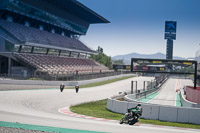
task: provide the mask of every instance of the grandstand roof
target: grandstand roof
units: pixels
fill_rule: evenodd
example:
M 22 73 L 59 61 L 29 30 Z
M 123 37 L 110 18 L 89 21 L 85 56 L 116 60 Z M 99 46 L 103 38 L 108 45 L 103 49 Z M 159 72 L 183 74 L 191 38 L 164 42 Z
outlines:
M 54 11 L 54 13 L 55 15 L 65 17 L 62 15 L 66 13 L 70 13 L 86 21 L 91 24 L 94 23 L 111 23 L 108 20 L 98 14 L 93 11 L 76 0 L 31 0 L 33 1 L 27 0 L 19 0 L 32 5 L 33 5 L 37 7 L 41 7 L 40 3 L 43 1 L 47 4 L 53 5 L 57 8 L 61 9 L 63 12 L 63 14 L 59 14 L 61 13 Z M 46 11 L 48 12 L 52 12 L 52 8 L 45 8 Z M 48 7 L 48 5 L 44 5 L 46 6 Z M 44 8 L 42 9 L 44 10 Z
M 70 37 L 60 35 L 55 33 L 51 33 L 46 31 L 44 31 L 30 27 L 25 26 L 20 24 L 15 24 L 17 23 L 10 22 L 0 19 L 0 28 L 4 30 L 8 33 L 13 37 L 23 44 L 29 44 L 40 46 L 42 45 L 51 48 L 49 47 L 53 48 L 53 47 L 65 50 L 75 51 L 79 52 L 92 53 L 96 53 L 96 52 L 90 49 L 85 45 L 83 43 L 76 39 L 68 38 Z

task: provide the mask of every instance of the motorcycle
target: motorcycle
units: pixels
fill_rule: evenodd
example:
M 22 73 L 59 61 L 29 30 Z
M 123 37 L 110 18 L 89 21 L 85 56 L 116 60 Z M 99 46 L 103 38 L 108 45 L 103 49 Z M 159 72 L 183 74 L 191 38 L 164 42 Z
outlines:
M 135 107 L 127 109 L 127 111 L 124 116 L 120 121 L 119 123 L 121 124 L 126 123 L 124 124 L 134 125 L 137 121 L 138 123 L 138 120 L 142 114 L 142 109 L 141 104 L 139 104 Z

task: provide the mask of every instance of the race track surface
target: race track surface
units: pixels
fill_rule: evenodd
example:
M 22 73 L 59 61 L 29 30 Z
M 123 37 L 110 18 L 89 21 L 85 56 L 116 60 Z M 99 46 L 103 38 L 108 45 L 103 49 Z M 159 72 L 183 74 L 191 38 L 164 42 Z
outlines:
M 192 80 L 188 79 L 173 78 L 169 78 L 166 83 L 162 86 L 161 90 L 159 91 L 157 96 L 156 96 L 152 99 L 149 101 L 148 102 L 148 103 L 164 105 L 176 106 L 177 90 L 180 90 L 178 89 L 183 88 L 184 85 L 188 85 L 193 86 Z
M 101 86 L 89 88 L 80 89 L 79 94 L 75 93 L 75 90 L 65 90 L 61 94 L 60 90 L 55 89 L 33 90 L 26 90 L 4 91 L 0 91 L 0 121 L 10 122 L 14 122 L 26 124 L 38 125 L 54 127 L 74 129 L 84 130 L 91 131 L 110 132 L 117 133 L 128 133 L 132 132 L 145 133 L 177 133 L 177 132 L 181 133 L 200 132 L 197 130 L 189 130 L 165 127 L 159 127 L 155 126 L 155 127 L 143 125 L 137 126 L 121 125 L 115 122 L 111 122 L 101 121 L 79 118 L 74 117 L 59 113 L 58 109 L 72 105 L 90 101 L 99 100 L 107 98 L 112 95 L 117 94 L 121 91 L 130 90 L 131 84 L 131 80 L 145 81 L 153 79 L 149 77 L 137 77 L 135 78 L 129 79 Z

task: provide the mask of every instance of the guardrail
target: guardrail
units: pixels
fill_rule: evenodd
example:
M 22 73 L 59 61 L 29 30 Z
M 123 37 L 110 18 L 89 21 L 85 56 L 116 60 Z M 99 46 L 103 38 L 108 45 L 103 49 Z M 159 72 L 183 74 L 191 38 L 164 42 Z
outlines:
M 162 86 L 168 79 L 168 77 L 166 77 L 166 78 L 159 82 L 159 84 L 157 84 L 158 82 L 154 80 L 154 82 L 150 82 L 147 86 L 147 89 L 145 90 L 138 90 L 136 93 L 132 94 L 126 93 L 128 94 L 130 94 L 125 96 L 124 95 L 124 99 L 127 101 L 136 101 L 136 99 L 142 98 L 148 96 L 149 94 L 150 96 L 152 92 L 153 93 L 159 91 Z

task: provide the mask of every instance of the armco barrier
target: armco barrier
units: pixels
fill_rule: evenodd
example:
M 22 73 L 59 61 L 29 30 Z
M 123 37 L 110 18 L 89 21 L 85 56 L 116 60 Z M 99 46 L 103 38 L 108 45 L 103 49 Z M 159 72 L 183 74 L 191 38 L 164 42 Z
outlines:
M 200 109 L 198 108 L 190 108 L 184 107 L 168 106 L 160 105 L 143 103 L 135 101 L 131 102 L 123 101 L 119 101 L 111 97 L 112 98 L 108 98 L 107 107 L 107 109 L 113 112 L 115 112 L 123 114 L 127 111 L 127 109 L 131 107 L 135 107 L 138 103 L 142 104 L 143 112 L 141 117 L 145 119 L 149 119 L 166 121 L 183 123 L 187 123 L 200 124 Z

